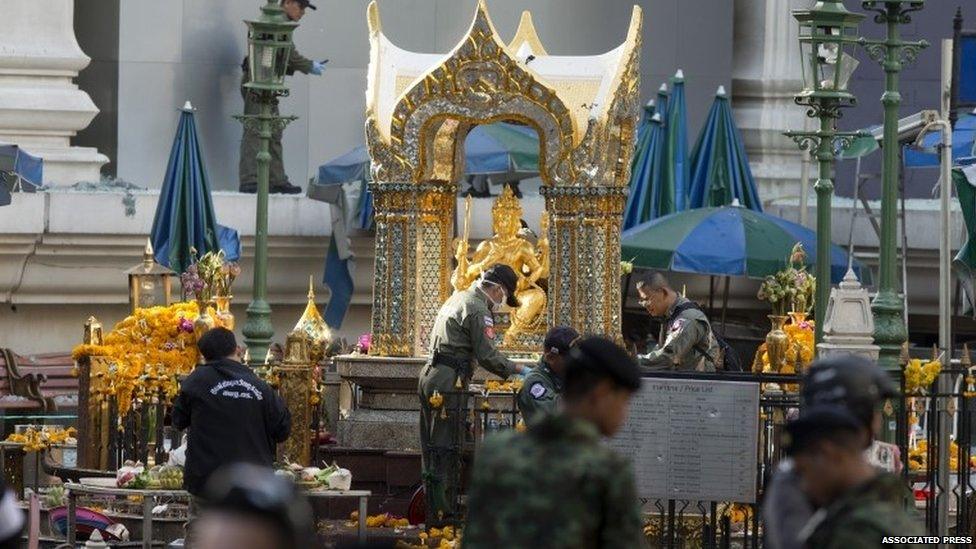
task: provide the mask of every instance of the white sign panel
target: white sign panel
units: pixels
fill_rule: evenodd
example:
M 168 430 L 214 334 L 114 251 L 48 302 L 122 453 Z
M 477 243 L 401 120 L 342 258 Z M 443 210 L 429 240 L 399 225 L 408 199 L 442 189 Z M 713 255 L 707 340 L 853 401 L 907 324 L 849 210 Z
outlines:
M 758 383 L 709 380 L 644 378 L 641 389 L 633 398 L 627 423 L 610 442 L 611 446 L 632 460 L 637 480 L 638 496 L 649 499 L 677 499 L 699 501 L 724 501 L 754 503 L 756 499 L 756 475 L 759 408 L 759 387 Z

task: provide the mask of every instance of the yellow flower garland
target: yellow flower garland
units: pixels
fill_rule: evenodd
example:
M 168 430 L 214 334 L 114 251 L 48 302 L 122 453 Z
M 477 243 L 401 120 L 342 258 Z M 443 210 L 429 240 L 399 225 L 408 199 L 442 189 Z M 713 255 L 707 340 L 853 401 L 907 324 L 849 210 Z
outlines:
M 179 390 L 178 376 L 190 373 L 199 360 L 192 325 L 188 331 L 185 323 L 191 323 L 199 315 L 195 303 L 178 303 L 170 306 L 140 309 L 116 325 L 105 337 L 102 345 L 79 344 L 71 353 L 75 360 L 96 356 L 107 357 L 112 364 L 105 375 L 96 374 L 92 382 L 92 391 L 97 400 L 115 396 L 120 421 L 138 404 L 160 398 L 169 403 Z
M 66 429 L 59 428 L 55 429 L 44 428 L 38 429 L 33 426 L 26 429 L 23 433 L 16 433 L 10 434 L 5 441 L 23 445 L 24 452 L 35 452 L 44 450 L 53 445 L 57 445 L 67 443 L 68 439 L 76 436 L 77 432 L 73 426 Z
M 921 393 L 928 389 L 937 378 L 941 372 L 941 363 L 938 361 L 929 361 L 923 364 L 920 359 L 910 359 L 904 370 L 905 386 L 906 393 L 913 394 Z

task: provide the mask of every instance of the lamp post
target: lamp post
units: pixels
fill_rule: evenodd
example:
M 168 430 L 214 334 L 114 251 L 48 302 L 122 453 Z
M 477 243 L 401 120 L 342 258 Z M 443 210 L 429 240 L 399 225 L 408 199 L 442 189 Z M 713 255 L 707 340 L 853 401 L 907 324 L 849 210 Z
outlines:
M 798 131 L 786 132 L 802 149 L 811 151 L 819 165 L 819 176 L 814 186 L 817 196 L 817 238 L 815 275 L 817 279 L 815 299 L 815 340 L 818 345 L 822 340 L 826 308 L 830 291 L 831 202 L 833 189 L 832 172 L 834 159 L 837 152 L 849 146 L 854 138 L 861 133 L 836 131 L 836 121 L 841 115 L 841 108 L 853 106 L 857 100 L 846 88 L 857 63 L 850 52 L 859 43 L 856 34 L 858 24 L 863 16 L 848 11 L 840 0 L 818 0 L 811 9 L 793 10 L 793 15 L 799 24 L 799 38 L 804 89 L 793 98 L 797 104 L 808 108 L 807 116 L 819 119 L 819 129 L 814 131 Z
M 247 309 L 243 333 L 252 365 L 264 363 L 274 332 L 271 322 L 271 310 L 266 298 L 267 288 L 267 239 L 270 153 L 269 144 L 273 129 L 282 128 L 296 117 L 284 117 L 274 114 L 272 108 L 277 96 L 287 95 L 288 91 L 284 83 L 287 64 L 292 48 L 292 33 L 298 24 L 289 20 L 277 0 L 269 0 L 261 9 L 261 15 L 258 19 L 245 21 L 248 27 L 248 58 L 249 80 L 243 85 L 251 93 L 260 94 L 261 114 L 237 116 L 247 130 L 256 129 L 260 138 L 260 150 L 256 157 L 257 167 L 257 179 L 254 272 L 252 299 Z
M 896 290 L 896 248 L 899 163 L 898 150 L 898 114 L 901 98 L 899 91 L 899 74 L 905 64 L 914 62 L 920 50 L 928 45 L 925 41 L 907 42 L 900 39 L 899 25 L 910 23 L 910 13 L 922 9 L 925 0 L 863 0 L 862 8 L 876 13 L 875 21 L 886 26 L 886 37 L 882 40 L 860 40 L 870 57 L 883 66 L 885 73 L 885 90 L 881 99 L 884 108 L 882 184 L 881 210 L 880 277 L 877 296 L 872 303 L 875 327 L 874 341 L 880 347 L 879 364 L 888 371 L 900 370 L 901 347 L 908 340 L 904 312 L 904 298 Z

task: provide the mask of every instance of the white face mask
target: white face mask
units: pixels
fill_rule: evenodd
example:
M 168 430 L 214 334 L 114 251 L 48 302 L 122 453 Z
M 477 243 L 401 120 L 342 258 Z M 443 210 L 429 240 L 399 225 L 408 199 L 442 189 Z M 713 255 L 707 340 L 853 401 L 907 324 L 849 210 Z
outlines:
M 499 287 L 501 286 L 496 283 L 490 281 L 484 280 L 482 282 L 482 289 L 488 298 L 491 303 L 491 312 L 497 312 L 501 309 L 507 299 L 504 295 L 500 301 L 495 301 L 487 290 L 488 285 L 501 288 Z M 503 289 L 503 294 L 505 293 Z

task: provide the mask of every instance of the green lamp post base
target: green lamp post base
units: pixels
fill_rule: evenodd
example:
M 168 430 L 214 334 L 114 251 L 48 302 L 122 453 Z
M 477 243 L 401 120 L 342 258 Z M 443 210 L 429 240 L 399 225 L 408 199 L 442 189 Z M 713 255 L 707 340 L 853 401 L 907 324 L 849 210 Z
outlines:
M 903 316 L 904 306 L 904 299 L 895 292 L 887 291 L 880 291 L 872 303 L 872 309 L 875 324 L 874 335 L 875 344 L 880 346 L 879 365 L 887 371 L 900 371 L 902 347 L 908 336 Z
M 246 321 L 242 331 L 248 350 L 250 366 L 259 366 L 264 364 L 274 334 L 274 330 L 271 321 L 271 308 L 265 300 L 255 300 L 250 303 L 247 309 Z

